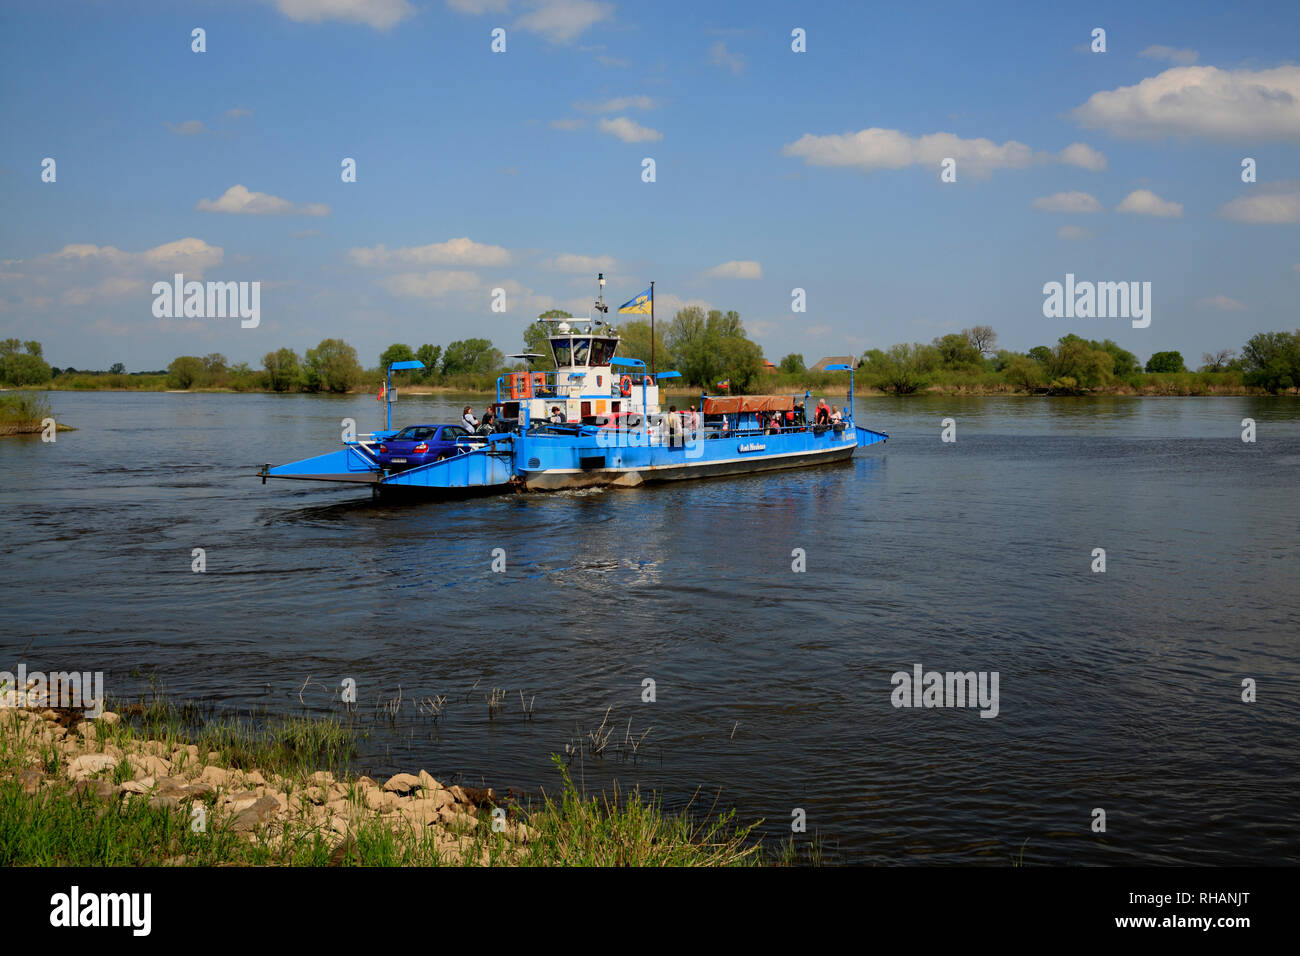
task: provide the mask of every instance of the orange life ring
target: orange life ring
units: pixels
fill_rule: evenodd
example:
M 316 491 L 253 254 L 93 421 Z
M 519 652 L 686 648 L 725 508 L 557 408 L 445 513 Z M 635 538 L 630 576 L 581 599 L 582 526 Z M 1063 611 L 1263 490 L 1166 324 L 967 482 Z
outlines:
M 648 375 L 644 377 L 643 382 L 647 387 L 655 387 L 655 383 L 652 377 Z
M 632 387 L 632 381 L 630 376 L 625 374 L 620 381 L 620 394 L 623 396 L 630 396 Z

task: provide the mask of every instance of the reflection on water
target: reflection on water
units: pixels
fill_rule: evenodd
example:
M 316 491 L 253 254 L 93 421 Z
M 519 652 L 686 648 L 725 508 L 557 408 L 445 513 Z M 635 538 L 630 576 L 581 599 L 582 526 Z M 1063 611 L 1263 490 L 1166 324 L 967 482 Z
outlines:
M 128 692 L 153 671 L 174 696 L 204 696 L 228 706 L 298 709 L 298 698 L 324 714 L 342 678 L 357 679 L 363 718 L 389 697 L 448 696 L 447 715 L 435 725 L 412 718 L 370 726 L 362 762 L 373 775 L 409 768 L 529 791 L 556 784 L 549 758 L 609 717 L 620 741 L 646 734 L 641 748 L 574 767 L 588 787 L 641 784 L 681 807 L 699 789 L 781 837 L 796 806 L 838 859 L 873 862 L 975 863 L 1051 863 L 1296 863 L 1297 661 L 1300 402 L 1259 398 L 920 398 L 859 400 L 859 420 L 892 436 L 842 466 L 663 487 L 485 498 L 462 502 L 372 502 L 368 490 L 257 481 L 255 469 L 335 448 L 342 418 L 376 424 L 374 397 L 52 394 L 55 413 L 78 428 L 52 444 L 0 441 L 4 542 L 3 651 L 11 658 L 30 642 L 28 665 L 105 671 L 110 691 Z M 926 669 L 999 672 L 1000 716 L 988 721 L 973 710 L 893 709 L 890 675 L 919 663 Z M 463 400 L 403 397 L 401 420 L 455 420 Z M 508 691 L 506 710 L 490 720 L 485 699 L 495 687 Z M 1092 807 L 1107 808 L 1108 834 L 1090 832 Z M 957 443 L 939 441 L 942 418 L 957 419 Z M 1259 681 L 1258 703 L 1240 701 L 1244 677 Z M 207 550 L 207 573 L 189 571 L 194 547 Z M 1257 443 L 1239 440 L 1245 417 L 1258 421 Z M 1106 574 L 1089 571 L 1096 547 L 1107 550 Z M 655 681 L 656 701 L 642 703 L 644 680 Z M 494 549 L 504 550 L 505 572 L 491 571 Z M 535 697 L 531 720 L 517 701 Z

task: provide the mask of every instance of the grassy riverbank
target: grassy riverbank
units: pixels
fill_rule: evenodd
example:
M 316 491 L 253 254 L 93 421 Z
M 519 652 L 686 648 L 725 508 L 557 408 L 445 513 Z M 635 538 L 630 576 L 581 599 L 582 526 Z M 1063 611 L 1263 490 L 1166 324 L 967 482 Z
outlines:
M 733 814 L 666 813 L 657 801 L 635 791 L 598 797 L 581 794 L 557 757 L 557 792 L 531 799 L 500 795 L 491 790 L 443 785 L 426 772 L 395 775 L 382 783 L 348 770 L 356 752 L 356 733 L 335 720 L 285 717 L 262 723 L 202 716 L 198 709 L 154 702 L 123 707 L 91 721 L 75 710 L 0 708 L 0 865 L 281 865 L 285 866 L 576 865 L 724 866 L 795 862 L 793 850 L 765 856 L 750 827 L 737 826 Z
M 43 430 L 43 424 L 46 419 L 52 417 L 49 404 L 45 397 L 34 393 L 17 391 L 18 392 L 0 392 L 0 437 L 29 434 L 40 434 Z M 57 424 L 57 431 L 68 431 L 73 430 L 70 426 Z

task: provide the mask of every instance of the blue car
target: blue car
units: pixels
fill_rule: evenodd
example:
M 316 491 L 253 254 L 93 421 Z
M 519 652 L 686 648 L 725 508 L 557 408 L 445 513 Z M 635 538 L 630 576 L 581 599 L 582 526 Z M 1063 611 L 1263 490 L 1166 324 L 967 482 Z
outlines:
M 406 426 L 393 435 L 382 440 L 376 450 L 375 458 L 383 467 L 395 470 L 401 470 L 414 467 L 462 453 L 474 439 L 464 426 L 454 425 L 422 424 Z M 458 449 L 457 442 L 465 443 Z

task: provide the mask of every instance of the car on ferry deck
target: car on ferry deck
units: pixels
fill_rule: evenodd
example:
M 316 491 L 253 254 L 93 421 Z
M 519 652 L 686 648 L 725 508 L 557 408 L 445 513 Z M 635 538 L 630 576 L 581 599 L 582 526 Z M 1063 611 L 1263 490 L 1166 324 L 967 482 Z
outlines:
M 381 466 L 394 470 L 404 470 L 455 455 L 482 441 L 481 437 L 471 435 L 465 427 L 458 425 L 417 424 L 404 427 L 393 435 L 381 440 L 374 450 L 374 457 Z

